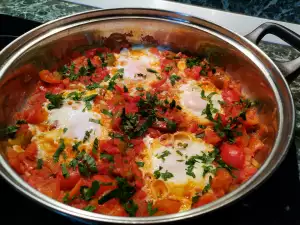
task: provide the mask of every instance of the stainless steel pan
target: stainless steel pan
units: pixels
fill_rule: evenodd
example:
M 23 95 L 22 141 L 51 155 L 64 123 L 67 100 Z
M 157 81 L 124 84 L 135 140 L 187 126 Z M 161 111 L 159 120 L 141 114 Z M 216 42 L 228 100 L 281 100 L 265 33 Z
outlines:
M 300 50 L 300 37 L 291 31 L 279 25 L 267 23 L 262 25 L 245 37 L 239 35 L 213 23 L 195 17 L 167 11 L 148 9 L 113 9 L 111 10 L 98 10 L 77 14 L 52 21 L 38 27 L 18 38 L 3 50 L 0 54 L 0 124 L 4 126 L 12 122 L 12 116 L 15 111 L 20 109 L 33 89 L 38 79 L 38 71 L 43 68 L 50 68 L 56 65 L 75 49 L 91 48 L 92 45 L 100 46 L 107 37 L 113 37 L 114 44 L 124 41 L 128 41 L 134 44 L 150 44 L 163 45 L 171 48 L 176 51 L 188 51 L 195 54 L 203 54 L 210 57 L 212 61 L 225 67 L 228 72 L 235 78 L 241 80 L 245 92 L 262 103 L 261 109 L 262 119 L 273 127 L 273 131 L 266 139 L 266 143 L 272 146 L 272 150 L 259 170 L 251 179 L 232 192 L 214 202 L 192 210 L 175 214 L 155 217 L 133 218 L 113 217 L 80 210 L 58 202 L 42 194 L 30 186 L 17 175 L 8 164 L 4 152 L 5 146 L 1 145 L 0 168 L 0 174 L 16 189 L 35 201 L 58 212 L 89 221 L 98 221 L 118 223 L 154 223 L 167 222 L 185 219 L 203 214 L 224 206 L 238 199 L 257 187 L 261 183 L 276 169 L 286 154 L 293 135 L 295 119 L 294 106 L 289 88 L 286 79 L 291 80 L 299 74 L 300 58 L 286 63 L 275 63 L 263 52 L 256 45 L 264 35 L 270 33 L 280 37 Z

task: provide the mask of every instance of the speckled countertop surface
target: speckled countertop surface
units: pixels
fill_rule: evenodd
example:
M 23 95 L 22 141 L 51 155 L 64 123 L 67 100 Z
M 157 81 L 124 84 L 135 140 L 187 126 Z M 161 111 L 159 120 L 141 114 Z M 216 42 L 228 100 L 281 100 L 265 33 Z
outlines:
M 256 16 L 271 19 L 300 24 L 300 1 L 296 0 L 214 0 L 172 0 L 178 2 L 197 5 L 207 7 L 240 13 L 252 16 Z M 40 22 L 45 22 L 64 16 L 92 9 L 92 7 L 84 6 L 56 0 L 0 0 L 0 12 L 5 14 L 37 21 Z M 300 56 L 299 52 L 289 47 L 275 44 L 265 43 L 261 43 L 260 46 L 272 59 L 282 61 L 290 60 Z M 300 75 L 297 80 L 290 85 L 293 95 L 296 107 L 296 143 L 297 147 L 299 168 L 300 168 Z

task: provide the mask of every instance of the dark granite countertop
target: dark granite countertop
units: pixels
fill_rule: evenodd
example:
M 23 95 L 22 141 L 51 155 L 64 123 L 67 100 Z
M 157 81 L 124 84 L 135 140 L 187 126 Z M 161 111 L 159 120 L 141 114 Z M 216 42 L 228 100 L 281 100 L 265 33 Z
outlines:
M 296 0 L 215 0 L 173 0 L 173 1 L 207 7 L 254 16 L 294 23 L 300 23 L 300 2 Z M 52 0 L 4 0 L 0 5 L 0 13 L 28 19 L 40 22 L 45 22 L 64 16 L 92 9 L 95 9 L 92 7 L 79 5 L 62 1 Z M 290 47 L 276 44 L 265 43 L 261 43 L 260 46 L 273 60 L 286 61 L 300 56 L 300 53 Z M 293 94 L 296 107 L 296 142 L 298 154 L 299 169 L 300 167 L 300 77 L 290 85 Z

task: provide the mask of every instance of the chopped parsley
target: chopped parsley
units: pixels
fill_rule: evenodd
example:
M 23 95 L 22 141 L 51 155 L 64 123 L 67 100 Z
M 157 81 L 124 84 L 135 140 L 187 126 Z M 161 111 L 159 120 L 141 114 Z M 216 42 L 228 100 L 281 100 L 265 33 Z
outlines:
M 176 153 L 181 156 L 183 156 L 183 154 L 178 150 L 176 150 Z
M 83 143 L 84 143 L 88 140 L 89 140 L 90 137 L 92 132 L 93 132 L 92 128 L 91 130 L 85 132 L 85 135 L 83 139 Z
M 177 124 L 171 120 L 170 120 L 166 118 L 163 119 L 167 122 L 167 129 L 171 132 L 175 131 L 177 127 Z
M 75 170 L 78 164 L 78 160 L 76 159 L 72 159 L 69 164 L 69 167 L 73 168 Z
M 166 181 L 171 178 L 175 176 L 167 170 L 165 171 L 167 172 L 161 173 L 161 178 L 165 181 Z
M 135 216 L 138 209 L 138 205 L 135 203 L 134 202 L 131 198 L 130 200 L 123 204 L 122 206 L 123 206 L 125 211 L 127 212 L 130 217 L 134 217 Z
M 63 98 L 62 94 L 58 94 L 46 93 L 45 97 L 51 102 L 47 105 L 47 108 L 50 110 L 57 108 L 60 108 L 62 106 L 63 102 Z
M 197 138 L 204 138 L 205 134 L 204 132 L 200 133 L 199 133 L 194 136 Z
M 149 216 L 153 216 L 158 210 L 158 208 L 153 208 L 153 203 L 151 202 L 147 202 L 147 209 Z
M 61 164 L 62 173 L 64 177 L 64 178 L 68 178 L 70 175 L 65 163 Z
M 96 193 L 99 189 L 100 188 L 100 184 L 99 181 L 95 180 L 96 181 L 93 181 L 91 186 L 90 188 L 86 186 L 81 186 L 80 189 L 80 195 L 83 200 L 87 201 L 91 200 L 91 199 Z
M 87 96 L 83 98 L 83 101 L 90 101 L 94 100 L 97 95 L 98 94 L 94 94 Z
M 151 73 L 159 73 L 157 71 L 151 68 L 147 68 L 146 70 Z
M 188 143 L 186 143 L 178 142 L 177 145 L 177 147 L 183 148 L 184 149 L 188 147 Z
M 138 73 L 133 76 L 135 77 L 141 77 L 145 79 L 147 76 L 146 74 Z
M 88 57 L 87 62 L 88 62 L 87 69 L 87 75 L 92 75 L 92 72 L 93 74 L 96 68 L 92 63 L 90 59 Z
M 202 193 L 203 194 L 207 193 L 210 188 L 211 188 L 211 183 L 210 185 L 212 178 L 210 175 L 209 179 L 209 183 L 203 188 Z
M 75 71 L 75 64 L 72 62 L 70 66 L 65 65 L 58 70 L 58 71 L 64 78 L 68 78 L 72 81 L 77 80 L 79 78 L 80 74 L 80 73 L 84 73 L 83 70 L 84 69 L 81 69 L 79 74 L 76 74 Z
M 73 152 L 74 151 L 78 151 L 78 148 L 81 143 L 81 141 L 77 142 L 75 142 L 75 143 L 72 147 Z
M 200 71 L 200 73 L 201 75 L 206 76 L 207 76 L 207 71 L 203 69 Z
M 206 118 L 212 121 L 214 120 L 213 117 L 212 112 L 213 114 L 214 109 L 212 104 L 209 103 L 207 104 L 205 109 L 204 110 L 203 108 L 202 115 L 206 115 Z
M 116 139 L 114 138 L 119 139 L 121 139 L 119 140 L 124 141 L 124 136 L 118 133 L 110 132 L 109 135 L 112 139 Z
M 82 209 L 90 212 L 92 212 L 97 208 L 95 206 L 89 205 L 85 207 Z
M 69 192 L 65 194 L 62 200 L 64 201 L 62 202 L 66 204 L 70 202 L 69 197 Z
M 164 69 L 165 72 L 170 72 L 168 71 L 172 70 L 173 67 L 171 66 L 166 66 Z
M 123 78 L 124 72 L 124 68 L 119 68 L 121 69 L 118 69 L 116 73 L 114 75 L 110 80 L 108 84 L 107 90 L 113 91 L 115 88 L 116 82 L 114 82 L 118 79 L 119 79 Z
M 60 139 L 60 143 L 58 147 L 53 156 L 53 160 L 54 162 L 58 162 L 59 161 L 59 157 L 62 152 L 64 151 L 65 147 L 64 140 L 62 139 Z
M 169 79 L 170 79 L 171 85 L 174 86 L 177 80 L 178 82 L 181 78 L 181 77 L 174 74 L 172 75 L 171 75 Z
M 106 82 L 111 78 L 110 75 L 106 75 L 104 78 L 104 82 Z
M 83 66 L 79 69 L 78 74 L 80 76 L 86 76 L 88 74 L 88 70 Z
M 86 86 L 86 89 L 89 90 L 93 90 L 97 88 L 103 88 L 103 86 L 102 86 L 98 83 L 93 83 L 91 84 Z
M 94 142 L 93 143 L 92 151 L 95 155 L 97 152 L 99 143 L 98 138 L 95 138 Z
M 204 178 L 206 174 L 209 173 L 215 174 L 216 172 L 216 168 L 215 168 L 211 165 L 204 164 L 202 165 L 203 171 L 202 177 L 203 176 Z
M 139 166 L 137 167 L 144 167 L 144 162 L 140 161 L 139 161 L 135 163 Z
M 37 161 L 37 169 L 42 169 L 43 165 L 43 159 L 39 158 Z
M 16 123 L 16 125 L 27 124 L 27 121 L 25 120 L 17 120 Z
M 114 162 L 114 156 L 106 153 L 100 153 L 100 159 L 105 159 L 109 162 Z
M 192 204 L 193 204 L 197 203 L 200 197 L 198 194 L 192 197 Z
M 142 87 L 136 87 L 136 90 L 139 91 L 144 91 L 144 88 Z
M 90 117 L 89 122 L 97 123 L 95 124 L 101 124 L 101 121 L 98 119 L 96 119 L 91 118 Z
M 69 93 L 67 97 L 70 98 L 75 101 L 80 101 L 82 97 L 83 93 L 84 92 L 72 92 L 70 93 Z
M 111 117 L 113 116 L 112 112 L 106 109 L 102 109 L 101 111 L 103 114 L 108 116 Z
M 159 166 L 159 169 L 155 170 L 154 173 L 154 177 L 157 179 L 159 179 L 161 175 L 161 172 L 159 172 L 163 169 L 161 168 L 163 167 Z
M 165 161 L 165 157 L 166 157 L 171 154 L 171 152 L 167 150 L 163 151 L 159 156 L 158 154 L 155 156 L 159 159 L 162 159 L 162 161 Z
M 87 177 L 91 175 L 91 173 L 95 173 L 98 172 L 95 159 L 83 150 L 77 154 L 76 158 L 72 160 L 69 164 L 69 166 L 74 168 L 75 169 L 78 164 L 78 169 L 81 175 Z
M 192 58 L 187 58 L 186 60 L 186 64 L 188 68 L 193 68 L 191 67 L 196 66 L 200 65 L 201 60 L 200 57 L 190 57 Z
M 8 126 L 5 128 L 0 129 L 0 133 L 1 135 L 0 134 L 1 137 L 12 136 L 17 132 L 19 128 L 20 127 L 16 126 L 11 125 L 13 126 Z
M 127 203 L 134 194 L 136 192 L 135 187 L 130 185 L 125 178 L 117 177 L 116 176 L 117 184 L 117 188 L 107 193 L 98 200 L 98 203 L 102 205 L 103 204 L 113 198 L 115 198 L 119 199 L 120 203 L 124 206 L 123 204 Z

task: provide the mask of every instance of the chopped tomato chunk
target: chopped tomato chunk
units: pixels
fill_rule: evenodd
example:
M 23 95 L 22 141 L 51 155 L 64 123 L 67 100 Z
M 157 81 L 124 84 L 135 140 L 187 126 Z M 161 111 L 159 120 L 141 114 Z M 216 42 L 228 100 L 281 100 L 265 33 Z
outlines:
M 244 164 L 245 158 L 245 156 L 243 150 L 236 145 L 232 144 L 224 143 L 221 146 L 220 151 L 221 149 L 221 156 L 225 163 L 226 163 L 235 168 L 237 168 L 242 169 Z

